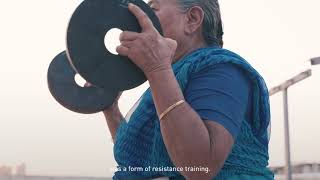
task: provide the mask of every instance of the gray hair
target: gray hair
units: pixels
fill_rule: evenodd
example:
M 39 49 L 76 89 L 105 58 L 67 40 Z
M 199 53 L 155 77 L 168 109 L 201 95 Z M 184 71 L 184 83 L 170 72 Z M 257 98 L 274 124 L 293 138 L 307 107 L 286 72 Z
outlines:
M 223 35 L 223 31 L 221 17 L 220 8 L 218 0 L 177 0 L 178 3 L 182 10 L 186 11 L 191 8 L 195 6 L 198 6 L 202 8 L 204 12 L 203 32 L 202 33 L 207 44 L 210 45 L 216 44 L 220 46 L 221 48 L 223 45 L 223 41 L 222 37 Z

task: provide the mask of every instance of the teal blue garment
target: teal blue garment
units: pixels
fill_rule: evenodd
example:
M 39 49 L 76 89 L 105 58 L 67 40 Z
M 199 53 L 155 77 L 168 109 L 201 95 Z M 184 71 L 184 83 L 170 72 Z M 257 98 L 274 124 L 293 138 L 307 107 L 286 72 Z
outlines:
M 253 120 L 250 124 L 248 120 L 242 121 L 241 128 L 232 150 L 225 163 L 222 169 L 214 179 L 217 180 L 228 179 L 232 180 L 246 177 L 256 179 L 273 179 L 273 173 L 267 168 L 269 156 L 268 149 L 261 140 L 269 141 L 268 128 L 270 121 L 270 111 L 268 90 L 263 79 L 255 69 L 250 66 L 251 65 L 238 55 L 228 50 L 215 47 L 208 47 L 199 49 L 191 53 L 184 58 L 173 64 L 173 70 L 182 91 L 184 91 L 190 78 L 194 74 L 210 66 L 214 66 L 220 63 L 231 63 L 244 70 L 251 81 L 253 85 Z M 178 171 L 163 170 L 151 170 L 147 167 L 169 168 L 175 167 L 170 159 L 162 138 L 158 116 L 154 105 L 150 88 L 142 95 L 139 101 L 137 107 L 131 116 L 128 122 L 122 122 L 119 127 L 116 134 L 116 142 L 114 146 L 114 155 L 118 165 L 118 170 L 112 178 L 116 180 L 129 179 L 145 179 L 165 176 L 175 180 L 184 179 Z M 140 168 L 132 171 L 130 167 Z

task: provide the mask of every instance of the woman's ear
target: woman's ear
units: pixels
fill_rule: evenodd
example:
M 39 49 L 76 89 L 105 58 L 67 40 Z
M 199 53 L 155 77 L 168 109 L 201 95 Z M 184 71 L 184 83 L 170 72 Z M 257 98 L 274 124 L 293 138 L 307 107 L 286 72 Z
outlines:
M 204 12 L 202 8 L 198 6 L 192 6 L 186 13 L 186 22 L 185 31 L 187 34 L 191 34 L 199 30 L 201 30 L 204 17 Z

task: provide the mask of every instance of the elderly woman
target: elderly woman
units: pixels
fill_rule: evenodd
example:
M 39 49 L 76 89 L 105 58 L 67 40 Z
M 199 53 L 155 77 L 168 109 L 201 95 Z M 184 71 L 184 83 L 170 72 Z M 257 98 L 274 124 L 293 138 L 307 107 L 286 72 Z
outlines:
M 137 6 L 129 4 L 128 8 L 137 18 L 142 28 L 142 33 L 130 32 L 123 32 L 120 37 L 121 45 L 117 47 L 117 51 L 120 55 L 127 56 L 139 67 L 143 70 L 150 84 L 150 88 L 146 91 L 125 118 L 121 114 L 116 100 L 112 106 L 104 111 L 107 122 L 114 141 L 114 155 L 119 167 L 113 178 L 118 179 L 150 179 L 162 177 L 169 179 L 188 179 L 192 180 L 223 179 L 231 180 L 236 179 L 273 179 L 273 174 L 268 169 L 268 149 L 269 135 L 267 131 L 270 119 L 268 92 L 263 79 L 245 60 L 238 55 L 222 48 L 222 28 L 218 0 L 151 0 L 149 4 L 160 20 L 164 36 L 160 35 L 144 12 Z

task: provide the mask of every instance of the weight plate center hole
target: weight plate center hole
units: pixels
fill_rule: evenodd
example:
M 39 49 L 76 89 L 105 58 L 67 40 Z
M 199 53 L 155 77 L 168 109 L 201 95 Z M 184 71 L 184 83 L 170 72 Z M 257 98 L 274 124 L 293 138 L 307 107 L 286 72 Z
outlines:
M 74 78 L 75 81 L 77 85 L 81 87 L 85 87 L 86 81 L 81 75 L 77 74 L 76 74 Z
M 111 29 L 106 33 L 105 37 L 105 41 L 104 41 L 106 49 L 111 53 L 115 55 L 119 55 L 118 54 L 116 51 L 116 47 L 120 45 L 121 44 L 119 39 L 120 35 L 123 31 L 117 28 L 113 28 Z

